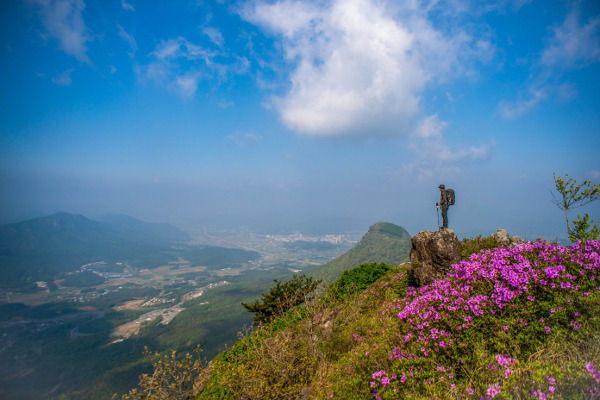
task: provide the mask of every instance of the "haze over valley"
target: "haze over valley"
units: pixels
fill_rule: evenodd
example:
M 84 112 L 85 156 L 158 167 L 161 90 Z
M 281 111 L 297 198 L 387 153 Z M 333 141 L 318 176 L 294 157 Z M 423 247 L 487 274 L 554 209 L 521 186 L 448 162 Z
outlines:
M 253 300 L 276 279 L 282 279 L 323 264 L 354 247 L 365 233 L 358 231 L 304 234 L 300 232 L 267 234 L 252 232 L 248 227 L 235 229 L 230 226 L 199 226 L 189 234 L 165 224 L 150 224 L 124 215 L 109 215 L 93 220 L 80 215 L 60 213 L 0 227 L 2 263 L 0 270 L 3 281 L 0 287 L 0 329 L 0 378 L 3 383 L 2 394 L 12 399 L 25 399 L 62 393 L 82 399 L 97 391 L 98 398 L 128 389 L 136 375 L 148 368 L 142 353 L 144 345 L 154 350 L 173 348 L 184 350 L 199 344 L 208 359 L 223 351 L 252 320 L 239 303 Z

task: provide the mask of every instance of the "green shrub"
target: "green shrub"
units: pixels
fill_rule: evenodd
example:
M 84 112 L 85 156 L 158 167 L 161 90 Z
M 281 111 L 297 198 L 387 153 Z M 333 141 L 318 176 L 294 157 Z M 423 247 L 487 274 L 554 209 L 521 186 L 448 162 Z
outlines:
M 292 279 L 284 283 L 275 279 L 276 285 L 272 287 L 268 293 L 262 295 L 262 302 L 257 300 L 252 304 L 242 303 L 242 306 L 250 312 L 255 313 L 254 320 L 254 324 L 268 323 L 274 318 L 281 315 L 292 308 L 307 301 L 318 286 L 322 280 L 313 281 L 312 277 L 307 278 L 305 275 L 293 275 Z
M 200 383 L 198 377 L 203 370 L 201 366 L 200 361 L 187 352 L 182 358 L 177 358 L 175 350 L 167 355 L 162 355 L 158 353 L 153 353 L 146 348 L 145 355 L 149 356 L 153 365 L 153 371 L 152 375 L 144 374 L 139 377 L 139 387 L 131 390 L 128 394 L 122 396 L 122 400 L 190 400 L 196 398 Z M 198 348 L 194 351 L 199 355 L 201 350 Z M 116 394 L 113 399 L 117 398 Z
M 363 291 L 373 283 L 386 274 L 391 268 L 391 267 L 383 263 L 368 263 L 352 269 L 344 271 L 340 278 L 330 286 L 338 297 L 342 297 L 350 294 L 359 293 Z
M 471 255 L 479 252 L 483 250 L 493 250 L 500 247 L 500 242 L 496 239 L 492 237 L 483 237 L 480 235 L 474 238 L 464 238 L 461 242 L 461 260 L 468 260 Z

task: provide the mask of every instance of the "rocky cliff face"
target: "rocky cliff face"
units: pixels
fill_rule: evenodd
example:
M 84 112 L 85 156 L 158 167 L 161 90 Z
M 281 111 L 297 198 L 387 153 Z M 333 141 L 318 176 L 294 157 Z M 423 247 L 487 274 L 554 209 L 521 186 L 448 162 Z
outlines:
M 412 271 L 418 286 L 423 286 L 432 283 L 436 278 L 445 276 L 450 270 L 451 265 L 461 262 L 461 252 L 460 243 L 454 231 L 447 229 L 443 229 L 435 232 L 427 231 L 420 232 L 411 239 L 410 261 L 413 266 Z

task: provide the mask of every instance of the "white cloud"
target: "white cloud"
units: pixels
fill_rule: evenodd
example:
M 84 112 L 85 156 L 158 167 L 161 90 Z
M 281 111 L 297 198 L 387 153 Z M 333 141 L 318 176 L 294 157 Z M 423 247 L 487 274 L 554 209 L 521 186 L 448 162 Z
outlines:
M 577 89 L 571 82 L 559 83 L 548 83 L 542 80 L 539 86 L 534 86 L 530 88 L 527 98 L 515 101 L 504 101 L 500 102 L 497 111 L 504 119 L 515 119 L 533 110 L 546 100 L 551 99 L 565 101 L 569 101 L 577 97 Z
M 425 139 L 430 138 L 441 138 L 443 129 L 445 129 L 448 124 L 444 121 L 440 121 L 438 115 L 434 114 L 422 120 L 415 130 L 415 135 L 416 137 Z
M 421 179 L 437 176 L 455 176 L 461 172 L 460 165 L 465 162 L 482 161 L 489 158 L 491 149 L 495 145 L 495 141 L 491 140 L 487 143 L 482 143 L 477 146 L 469 145 L 464 145 L 454 148 L 447 144 L 443 131 L 448 127 L 448 123 L 439 119 L 439 115 L 435 114 L 421 120 L 407 141 L 407 146 L 415 155 L 415 160 L 411 163 L 404 164 L 402 172 L 415 174 Z
M 211 41 L 219 47 L 223 47 L 224 45 L 224 38 L 221 32 L 217 29 L 213 27 L 206 27 L 203 29 L 203 33 L 207 36 L 208 36 Z
M 122 39 L 126 41 L 131 49 L 129 53 L 128 53 L 131 58 L 134 58 L 138 48 L 137 43 L 134 37 L 125 31 L 123 27 L 119 25 L 118 27 L 119 29 L 119 35 Z
M 350 134 L 404 134 L 409 132 L 420 112 L 420 98 L 427 83 L 449 79 L 455 73 L 466 72 L 470 60 L 486 57 L 493 53 L 493 46 L 485 40 L 475 41 L 460 28 L 447 33 L 437 29 L 426 15 L 436 3 L 413 1 L 400 5 L 395 2 L 367 0 L 334 0 L 315 4 L 302 0 L 284 0 L 273 2 L 260 0 L 244 8 L 241 14 L 243 18 L 272 32 L 282 40 L 287 61 L 292 65 L 289 90 L 285 96 L 275 99 L 274 103 L 284 123 L 290 128 L 302 133 L 319 136 L 330 136 Z
M 234 134 L 226 136 L 229 140 L 238 146 L 243 147 L 260 143 L 264 137 L 248 132 L 243 132 L 239 131 Z
M 72 82 L 71 74 L 74 70 L 75 69 L 70 69 L 66 71 L 65 71 L 57 77 L 51 79 L 51 81 L 55 84 L 65 86 L 70 86 Z
M 232 107 L 236 104 L 232 101 L 227 101 L 226 100 L 219 102 L 217 105 L 221 108 L 225 109 L 231 107 Z
M 124 10 L 129 11 L 134 11 L 134 6 L 129 3 L 125 0 L 121 0 L 121 4 Z
M 546 66 L 558 66 L 569 69 L 576 68 L 595 63 L 600 61 L 600 16 L 591 17 L 583 23 L 580 21 L 581 17 L 578 8 L 574 8 L 566 17 L 564 21 L 560 26 L 553 28 L 553 36 L 546 47 L 543 51 L 541 57 L 541 63 Z
M 577 89 L 571 82 L 563 82 L 563 72 L 578 69 L 600 62 L 600 16 L 593 16 L 582 22 L 581 13 L 576 3 L 573 8 L 569 11 L 560 25 L 548 28 L 552 33 L 545 46 L 539 53 L 539 57 L 532 65 L 529 87 L 529 94 L 525 100 L 509 101 L 502 101 L 498 108 L 499 114 L 508 119 L 519 117 L 534 109 L 545 100 L 550 98 L 554 99 L 571 100 L 577 96 Z
M 477 147 L 470 145 L 459 149 L 453 150 L 442 140 L 425 140 L 419 145 L 418 150 L 419 156 L 444 163 L 445 162 L 452 162 L 466 160 L 482 160 L 488 157 L 489 153 L 489 145 L 485 144 L 481 144 Z
M 195 93 L 197 89 L 198 85 L 198 76 L 193 74 L 191 75 L 177 76 L 175 79 L 175 83 L 178 90 L 181 95 L 186 98 L 191 98 Z
M 547 91 L 542 88 L 542 89 L 533 90 L 528 100 L 522 100 L 514 102 L 510 102 L 506 101 L 501 102 L 499 106 L 498 111 L 500 115 L 507 119 L 512 119 L 520 116 L 528 112 L 534 108 L 543 100 L 547 98 Z
M 32 3 L 38 6 L 42 17 L 42 23 L 49 36 L 57 40 L 59 44 L 60 49 L 67 54 L 76 58 L 81 62 L 91 64 L 91 61 L 87 54 L 87 44 L 91 39 L 84 21 L 82 14 L 85 8 L 85 4 L 83 0 L 28 0 Z
M 179 38 L 161 41 L 156 48 L 150 55 L 153 61 L 145 67 L 145 77 L 155 81 L 168 87 L 185 98 L 191 98 L 197 90 L 199 80 L 202 74 L 197 62 L 201 62 L 207 66 L 212 65 L 212 59 L 216 54 L 197 45 L 180 36 Z
M 211 59 L 217 54 L 215 53 L 195 44 L 182 37 L 175 39 L 170 39 L 161 41 L 154 52 L 150 54 L 161 60 L 171 60 L 181 58 L 192 60 L 203 59 L 207 64 L 211 63 Z
M 150 63 L 145 66 L 138 68 L 137 72 L 143 77 L 154 81 L 180 94 L 185 98 L 193 97 L 201 80 L 208 80 L 219 84 L 233 74 L 243 74 L 247 72 L 249 63 L 247 59 L 229 54 L 223 50 L 212 50 L 196 44 L 183 37 L 179 37 L 161 41 L 149 55 Z

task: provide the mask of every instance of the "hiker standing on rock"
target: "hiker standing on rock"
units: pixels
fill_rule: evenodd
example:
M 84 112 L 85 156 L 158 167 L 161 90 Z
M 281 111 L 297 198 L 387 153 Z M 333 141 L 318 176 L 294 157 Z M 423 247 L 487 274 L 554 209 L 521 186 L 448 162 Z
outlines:
M 447 212 L 449 205 L 448 197 L 448 193 L 445 189 L 445 185 L 440 183 L 439 187 L 440 191 L 440 202 L 435 204 L 437 205 L 435 206 L 440 206 L 442 211 L 442 218 L 443 222 L 442 229 L 448 229 L 448 221 Z

